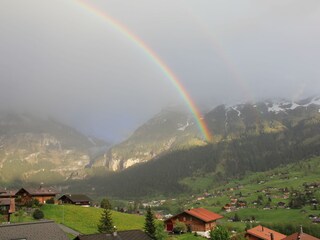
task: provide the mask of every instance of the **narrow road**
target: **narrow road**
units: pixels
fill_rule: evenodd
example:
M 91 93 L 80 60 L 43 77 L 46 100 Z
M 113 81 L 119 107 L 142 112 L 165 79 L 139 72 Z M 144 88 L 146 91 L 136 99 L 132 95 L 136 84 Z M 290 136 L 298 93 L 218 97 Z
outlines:
M 59 226 L 64 232 L 69 233 L 76 236 L 80 235 L 80 233 L 62 224 L 58 224 Z

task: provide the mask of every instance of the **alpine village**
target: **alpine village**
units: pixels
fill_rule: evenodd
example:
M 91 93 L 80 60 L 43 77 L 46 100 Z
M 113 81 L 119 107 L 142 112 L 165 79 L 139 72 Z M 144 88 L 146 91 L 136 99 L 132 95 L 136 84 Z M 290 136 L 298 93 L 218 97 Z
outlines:
M 33 116 L 7 115 L 1 122 L 4 133 L 1 140 L 1 174 L 0 203 L 1 215 L 0 240 L 25 239 L 31 240 L 46 239 L 112 239 L 135 240 L 154 239 L 159 240 L 198 239 L 299 240 L 315 240 L 320 238 L 320 140 L 320 98 L 312 97 L 296 103 L 265 102 L 232 106 L 218 106 L 204 116 L 215 134 L 210 141 L 202 140 L 199 135 L 192 135 L 196 130 L 191 121 L 187 122 L 191 126 L 184 128 L 183 121 L 186 117 L 185 113 L 168 110 L 163 111 L 137 130 L 127 141 L 105 149 L 103 141 L 96 139 L 89 139 L 73 129 L 54 120 L 42 120 Z M 260 121 L 249 121 L 254 114 L 260 113 Z M 44 126 L 38 132 L 34 131 L 36 125 Z
M 0 0 L 0 240 L 320 240 L 320 0 Z

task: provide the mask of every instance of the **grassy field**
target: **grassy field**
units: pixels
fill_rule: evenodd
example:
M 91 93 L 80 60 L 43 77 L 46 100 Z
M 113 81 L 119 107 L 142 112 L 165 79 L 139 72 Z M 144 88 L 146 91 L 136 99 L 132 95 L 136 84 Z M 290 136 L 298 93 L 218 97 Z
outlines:
M 58 223 L 61 223 L 79 232 L 84 234 L 97 233 L 97 225 L 101 217 L 102 209 L 98 208 L 89 207 L 85 207 L 70 205 L 50 205 L 46 204 L 48 205 L 43 205 L 41 209 L 44 213 L 46 219 L 51 219 Z M 140 216 L 136 215 L 121 213 L 112 211 L 112 217 L 114 224 L 117 228 L 117 230 L 122 230 L 143 229 L 145 220 L 144 216 Z
M 46 219 L 54 220 L 57 223 L 61 223 L 83 234 L 97 233 L 97 225 L 101 216 L 102 209 L 98 208 L 88 207 L 84 207 L 72 205 L 51 205 L 47 204 L 42 206 L 41 209 L 44 213 Z M 145 217 L 136 215 L 121 213 L 112 211 L 112 217 L 115 225 L 119 231 L 124 230 L 139 229 L 143 230 L 144 226 Z M 183 234 L 181 235 L 175 235 L 169 236 L 168 240 L 190 240 L 203 239 L 203 238 L 195 236 L 192 234 Z M 36 221 L 30 216 L 24 213 L 21 217 L 12 215 L 12 222 L 25 222 Z M 67 234 L 69 239 L 74 239 L 75 236 L 71 234 Z
M 180 235 L 178 235 L 171 236 L 167 239 L 170 240 L 194 240 L 205 239 L 202 237 L 198 236 L 194 236 L 194 234 L 188 233 Z

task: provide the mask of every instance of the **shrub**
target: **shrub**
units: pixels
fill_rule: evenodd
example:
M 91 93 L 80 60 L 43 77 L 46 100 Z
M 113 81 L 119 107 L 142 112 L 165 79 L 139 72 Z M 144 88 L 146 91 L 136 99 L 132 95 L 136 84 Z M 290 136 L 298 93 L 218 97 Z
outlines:
M 216 226 L 216 228 L 215 229 L 210 231 L 210 239 L 213 240 L 229 240 L 230 238 L 230 234 L 226 228 L 222 226 Z
M 35 209 L 32 216 L 33 216 L 33 218 L 38 220 L 44 218 L 44 213 L 39 209 Z
M 55 203 L 54 198 L 51 198 L 47 200 L 46 203 L 49 204 L 54 204 Z
M 175 224 L 174 229 L 173 227 L 173 232 L 176 233 L 182 233 L 187 231 L 187 227 L 185 223 L 177 221 Z

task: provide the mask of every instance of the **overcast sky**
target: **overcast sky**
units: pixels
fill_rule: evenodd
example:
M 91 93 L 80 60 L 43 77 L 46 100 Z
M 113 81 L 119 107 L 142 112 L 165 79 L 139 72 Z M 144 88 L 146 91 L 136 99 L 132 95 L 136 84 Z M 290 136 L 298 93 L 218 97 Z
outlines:
M 161 70 L 136 44 L 110 25 L 107 21 L 85 8 L 78 1 L 68 0 L 0 0 L 0 109 L 38 112 L 51 115 L 76 127 L 86 133 L 117 141 L 126 137 L 139 125 L 167 106 L 184 104 L 178 92 Z M 197 105 L 208 107 L 223 103 L 227 104 L 273 97 L 282 97 L 293 99 L 320 93 L 320 0 L 314 0 L 137 0 L 91 0 L 82 2 L 96 8 L 114 18 L 145 42 L 170 68 L 177 76 Z

